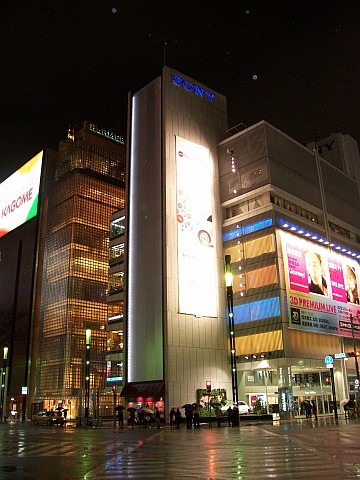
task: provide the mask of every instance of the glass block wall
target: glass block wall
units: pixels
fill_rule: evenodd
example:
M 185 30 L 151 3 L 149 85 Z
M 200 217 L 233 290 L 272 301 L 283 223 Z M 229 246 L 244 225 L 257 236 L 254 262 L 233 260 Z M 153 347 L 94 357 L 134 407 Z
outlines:
M 71 416 L 83 414 L 84 395 L 85 329 L 91 327 L 90 370 L 90 386 L 91 390 L 90 409 L 95 409 L 95 403 L 101 401 L 101 394 L 105 395 L 107 334 L 105 330 L 108 316 L 108 307 L 106 303 L 106 293 L 108 286 L 109 244 L 109 219 L 112 212 L 124 207 L 125 149 L 118 154 L 80 140 L 71 143 L 57 155 L 54 167 L 54 181 L 50 195 L 44 255 L 44 264 L 39 322 L 39 340 L 35 400 L 43 401 L 46 408 L 55 408 L 60 404 L 72 409 Z

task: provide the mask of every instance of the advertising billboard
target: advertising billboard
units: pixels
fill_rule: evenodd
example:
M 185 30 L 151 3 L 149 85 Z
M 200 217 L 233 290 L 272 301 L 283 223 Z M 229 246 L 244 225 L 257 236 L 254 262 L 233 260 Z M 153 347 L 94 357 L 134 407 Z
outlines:
M 0 238 L 37 215 L 42 162 L 44 152 L 40 152 L 13 174 L 0 184 L 0 209 L 1 213 L 0 224 Z
M 178 268 L 179 313 L 213 317 L 217 317 L 216 266 L 216 256 L 215 241 L 212 222 L 213 206 L 212 174 L 209 151 L 207 148 L 177 136 L 176 141 L 177 202 L 177 206 Z
M 354 336 L 360 339 L 360 310 L 358 284 L 360 276 L 359 263 L 353 258 L 338 253 L 331 249 L 284 232 L 280 233 L 284 263 L 289 316 L 289 326 L 293 328 L 321 333 L 333 334 L 348 337 Z M 353 325 L 351 325 L 350 313 L 353 317 Z

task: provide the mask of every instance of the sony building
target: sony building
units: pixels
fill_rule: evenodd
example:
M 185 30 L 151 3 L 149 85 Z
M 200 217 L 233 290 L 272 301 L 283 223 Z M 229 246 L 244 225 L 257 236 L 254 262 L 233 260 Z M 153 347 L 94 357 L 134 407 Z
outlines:
M 129 400 L 149 403 L 156 400 L 160 409 L 167 408 L 196 400 L 197 391 L 205 389 L 206 381 L 211 381 L 213 389 L 231 390 L 227 342 L 228 334 L 225 313 L 225 296 L 223 284 L 222 213 L 220 201 L 217 144 L 226 136 L 227 122 L 226 98 L 211 89 L 172 69 L 164 67 L 161 75 L 140 90 L 130 95 L 130 149 L 127 188 L 127 207 L 126 322 L 126 384 L 121 394 Z

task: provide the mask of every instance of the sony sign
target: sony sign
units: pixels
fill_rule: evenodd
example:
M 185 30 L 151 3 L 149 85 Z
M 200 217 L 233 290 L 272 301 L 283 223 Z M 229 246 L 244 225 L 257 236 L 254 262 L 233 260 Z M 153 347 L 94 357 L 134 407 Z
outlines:
M 182 79 L 179 75 L 173 74 L 172 77 L 172 83 L 180 87 L 182 87 L 186 90 L 202 97 L 206 97 L 208 101 L 213 102 L 215 95 L 196 85 L 187 80 Z

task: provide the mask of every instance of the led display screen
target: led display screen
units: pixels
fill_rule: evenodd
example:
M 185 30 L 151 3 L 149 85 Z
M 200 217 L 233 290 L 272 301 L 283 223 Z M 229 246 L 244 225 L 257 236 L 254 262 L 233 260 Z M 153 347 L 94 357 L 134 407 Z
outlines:
M 213 194 L 212 187 L 212 175 L 209 151 L 207 148 L 176 136 L 177 205 L 178 255 L 178 271 L 179 309 L 180 313 L 213 317 L 217 317 L 216 265 L 215 260 L 216 256 L 215 241 L 212 220 L 213 216 L 212 205 Z
M 287 295 L 289 312 L 289 326 L 293 328 L 321 333 L 333 334 L 348 337 L 354 336 L 360 338 L 360 311 L 358 285 L 359 277 L 359 263 L 352 258 L 312 242 L 284 232 L 280 232 L 284 262 Z M 352 313 L 354 333 L 351 325 L 350 314 Z
M 41 172 L 42 164 L 43 152 L 40 152 L 28 162 L 3 182 L 0 184 L 0 207 L 1 211 L 0 226 L 0 238 L 37 215 Z

